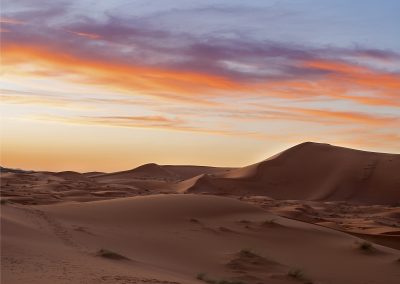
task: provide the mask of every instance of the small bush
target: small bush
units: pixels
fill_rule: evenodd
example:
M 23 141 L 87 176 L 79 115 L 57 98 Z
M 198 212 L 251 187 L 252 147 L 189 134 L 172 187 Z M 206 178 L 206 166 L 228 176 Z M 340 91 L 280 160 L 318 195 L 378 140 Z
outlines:
M 207 278 L 205 273 L 198 273 L 196 277 L 196 279 L 201 280 L 209 284 L 245 284 L 245 283 L 241 281 L 231 280 L 217 280 L 209 278 Z
M 293 269 L 288 272 L 288 276 L 289 276 L 296 279 L 303 279 L 304 277 L 304 276 L 303 272 L 299 269 Z
M 263 222 L 263 225 L 272 225 L 276 224 L 276 220 L 274 219 L 269 219 L 271 220 L 267 220 Z
M 362 241 L 364 242 L 359 243 L 358 248 L 359 246 L 359 249 L 366 252 L 370 252 L 373 251 L 374 248 L 372 244 L 366 241 Z
M 240 281 L 232 280 L 234 281 L 226 280 L 220 280 L 215 283 L 220 284 L 245 284 L 244 282 Z
M 251 256 L 256 254 L 250 249 L 243 249 L 241 250 L 240 250 L 239 254 L 242 256 Z
M 204 280 L 206 276 L 206 274 L 204 273 L 198 273 L 196 277 L 196 279 L 200 280 Z
M 298 269 L 293 269 L 289 271 L 287 275 L 292 278 L 296 279 L 306 284 L 312 284 L 313 282 L 307 278 L 304 274 L 302 270 Z
M 97 253 L 97 255 L 106 258 L 116 260 L 128 260 L 128 258 L 115 252 L 105 249 L 100 249 Z

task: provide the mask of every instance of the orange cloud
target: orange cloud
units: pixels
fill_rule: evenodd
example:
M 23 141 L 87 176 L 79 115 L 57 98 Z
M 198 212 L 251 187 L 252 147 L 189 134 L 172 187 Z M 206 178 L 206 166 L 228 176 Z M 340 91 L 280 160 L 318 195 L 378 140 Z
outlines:
M 302 63 L 303 68 L 304 67 L 327 72 L 318 77 L 311 79 L 299 77 L 293 80 L 279 81 L 274 81 L 266 83 L 264 89 L 265 95 L 290 99 L 309 97 L 314 97 L 316 100 L 319 97 L 328 97 L 336 99 L 353 101 L 361 104 L 381 106 L 400 107 L 400 75 L 376 71 L 359 65 L 330 60 L 310 60 Z
M 384 96 L 394 96 L 398 97 L 400 90 L 400 74 L 391 74 L 378 72 L 365 67 L 354 65 L 347 63 L 324 60 L 314 61 L 305 62 L 305 66 L 327 71 L 331 71 L 332 73 L 326 77 L 336 80 L 336 84 L 348 84 L 361 89 L 372 90 L 382 91 Z
M 400 107 L 400 85 L 397 89 L 397 84 L 400 79 L 393 75 L 381 75 L 373 73 L 375 75 L 365 74 L 353 74 L 338 76 L 337 74 L 333 75 L 327 75 L 322 78 L 311 81 L 302 81 L 296 80 L 281 82 L 270 82 L 265 85 L 264 92 L 266 96 L 278 97 L 290 99 L 313 98 L 316 100 L 323 97 L 351 101 L 366 105 Z
M 169 98 L 169 97 L 190 101 L 194 98 L 196 102 L 206 102 L 204 93 L 210 94 L 216 90 L 221 90 L 234 92 L 249 90 L 250 87 L 219 76 L 198 73 L 135 65 L 122 64 L 77 57 L 63 52 L 57 52 L 41 47 L 27 46 L 7 45 L 2 47 L 4 55 L 2 59 L 4 64 L 9 72 L 14 72 L 20 75 L 42 75 L 47 76 L 52 74 L 65 75 L 73 75 L 73 80 L 80 83 L 98 85 L 106 87 L 112 87 L 121 91 L 128 92 L 137 92 Z M 22 65 L 27 63 L 33 64 L 35 69 L 27 71 L 18 68 L 18 64 Z
M 90 33 L 80 32 L 67 30 L 67 32 L 71 33 L 78 36 L 83 37 L 94 40 L 102 38 L 101 37 L 101 36 L 96 34 Z
M 67 79 L 84 84 L 100 86 L 127 93 L 137 93 L 155 96 L 170 100 L 177 100 L 189 103 L 216 105 L 217 103 L 210 100 L 219 96 L 236 96 L 240 94 L 257 95 L 290 99 L 297 98 L 313 98 L 329 97 L 342 100 L 350 100 L 358 103 L 370 105 L 400 107 L 400 75 L 383 73 L 353 64 L 330 60 L 310 60 L 302 63 L 303 67 L 326 71 L 318 76 L 293 79 L 278 79 L 274 81 L 263 82 L 237 81 L 228 77 L 192 71 L 187 71 L 128 63 L 118 63 L 105 60 L 75 56 L 64 51 L 58 51 L 38 46 L 4 44 L 2 48 L 3 52 L 2 62 L 8 72 L 12 72 L 22 75 L 55 76 L 63 76 Z M 73 32 L 80 36 L 96 39 L 97 35 Z M 21 68 L 25 64 L 30 64 L 32 68 Z
M 332 119 L 331 122 L 336 123 L 356 122 L 366 124 L 384 124 L 391 123 L 400 122 L 400 118 L 390 117 L 384 117 L 367 114 L 363 113 L 355 112 L 335 111 L 313 109 L 297 108 L 285 108 L 288 110 L 303 114 L 308 115 L 313 119 L 323 121 L 323 119 Z
M 309 60 L 311 61 L 306 61 L 304 64 L 305 66 L 319 69 L 323 70 L 332 71 L 343 73 L 367 73 L 369 70 L 366 68 L 359 66 L 352 65 L 345 63 L 341 62 L 337 62 L 329 60 Z
M 254 105 L 263 110 L 253 110 L 245 112 L 236 113 L 235 117 L 245 119 L 254 119 L 258 120 L 267 119 L 276 119 L 285 120 L 302 121 L 319 123 L 332 125 L 337 124 L 353 123 L 371 125 L 386 125 L 400 123 L 400 117 L 373 115 L 359 112 L 343 111 L 335 111 L 323 109 L 317 109 L 293 107 L 287 107 L 267 105 Z M 272 113 L 267 112 L 272 110 Z

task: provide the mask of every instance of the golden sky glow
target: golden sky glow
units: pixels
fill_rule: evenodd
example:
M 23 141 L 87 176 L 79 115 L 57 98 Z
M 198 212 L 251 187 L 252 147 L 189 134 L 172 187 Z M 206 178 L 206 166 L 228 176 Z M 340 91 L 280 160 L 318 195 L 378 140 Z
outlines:
M 107 9 L 119 7 L 100 7 L 91 14 L 78 4 L 72 8 L 49 3 L 40 14 L 36 8 L 9 2 L 1 22 L 1 162 L 1 166 L 47 170 L 112 171 L 135 167 L 144 163 L 154 162 L 162 164 L 197 164 L 223 166 L 241 166 L 261 160 L 292 145 L 305 141 L 323 142 L 381 152 L 400 152 L 400 55 L 395 42 L 381 40 L 385 48 L 368 46 L 364 43 L 353 46 L 346 39 L 332 37 L 332 42 L 303 42 L 293 43 L 272 39 L 274 33 L 255 32 L 255 37 L 227 36 L 210 24 L 203 26 L 204 30 L 181 31 L 175 21 L 179 17 L 160 4 L 160 11 L 143 11 L 143 15 L 125 15 L 123 11 L 107 18 Z M 231 23 L 231 33 L 238 32 L 244 28 L 255 29 L 250 20 L 247 26 Z M 157 26 L 152 12 L 165 15 L 159 19 L 166 27 Z M 188 25 L 194 25 L 195 19 L 185 18 Z M 229 15 L 217 10 L 222 20 Z M 239 9 L 234 11 L 244 17 L 244 13 Z

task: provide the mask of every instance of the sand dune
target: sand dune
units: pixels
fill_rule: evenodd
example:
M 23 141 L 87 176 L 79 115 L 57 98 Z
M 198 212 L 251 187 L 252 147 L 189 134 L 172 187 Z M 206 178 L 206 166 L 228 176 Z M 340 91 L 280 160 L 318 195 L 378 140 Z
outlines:
M 104 174 L 87 176 L 95 182 L 103 184 L 125 186 L 132 186 L 139 189 L 142 194 L 171 193 L 176 193 L 176 188 L 175 184 L 182 181 L 199 175 L 206 174 L 226 173 L 233 168 L 224 168 L 201 166 L 166 165 L 160 165 L 152 163 L 143 165 L 131 170 Z
M 303 143 L 259 163 L 242 168 L 222 168 L 147 164 L 131 170 L 113 173 L 39 172 L 1 168 L 1 279 L 3 283 L 156 283 L 172 284 L 211 283 L 235 284 L 286 283 L 396 283 L 400 276 L 400 246 L 399 175 L 400 155 L 372 153 L 315 143 Z
M 72 171 L 64 171 L 60 172 L 52 173 L 53 175 L 64 178 L 64 179 L 73 180 L 88 180 L 88 177 L 84 174 L 78 172 Z
M 207 174 L 224 173 L 234 168 L 224 168 L 201 166 L 179 165 L 159 165 L 154 163 L 150 163 L 138 167 L 131 170 L 93 176 L 96 180 L 119 179 L 119 180 L 126 179 L 148 179 L 168 181 L 178 181 L 187 179 L 203 174 Z
M 214 179 L 209 175 L 205 174 L 200 174 L 202 175 L 199 175 L 183 181 L 177 184 L 174 188 L 178 193 L 184 193 L 188 192 L 193 193 L 198 193 L 207 192 L 211 190 L 214 190 L 214 194 L 219 194 L 218 189 L 214 183 L 213 182 Z
M 362 249 L 362 240 L 336 231 L 272 215 L 257 207 L 229 198 L 199 195 L 156 195 L 154 196 L 125 198 L 85 203 L 68 203 L 30 207 L 24 206 L 2 205 L 2 283 L 179 283 L 186 284 L 225 280 L 229 283 L 282 283 L 372 283 L 397 283 L 400 273 L 398 261 L 399 251 L 375 245 L 370 248 Z
M 102 175 L 106 173 L 103 172 L 94 171 L 90 172 L 86 172 L 82 174 L 88 177 L 93 177 L 98 175 Z
M 131 179 L 142 178 L 161 179 L 174 180 L 179 178 L 177 175 L 159 165 L 152 163 L 146 164 L 138 167 L 131 170 L 112 173 L 95 176 L 96 179 L 101 180 L 112 178 L 113 179 Z
M 371 203 L 400 203 L 400 155 L 368 152 L 339 147 L 323 144 L 307 142 L 298 145 L 262 162 L 215 176 L 201 177 L 187 187 L 186 192 L 205 192 L 215 194 L 253 195 L 266 195 L 276 199 L 319 200 L 341 200 Z M 179 190 L 183 191 L 182 185 Z
M 218 168 L 212 167 L 146 164 L 131 170 L 109 173 L 87 173 L 83 174 L 69 171 L 55 173 L 47 172 L 40 172 L 47 176 L 54 176 L 62 179 L 57 182 L 48 178 L 43 178 L 55 192 L 69 190 L 71 186 L 76 190 L 85 190 L 89 193 L 97 189 L 101 191 L 125 191 L 127 196 L 161 193 L 205 193 L 217 195 L 252 196 L 264 195 L 276 199 L 286 200 L 291 199 L 299 200 L 344 201 L 357 202 L 373 204 L 400 204 L 400 155 L 368 152 L 333 146 L 326 144 L 312 143 L 308 142 L 300 144 L 259 163 L 242 168 Z M 2 169 L 2 176 L 11 182 L 14 179 L 3 175 L 8 174 L 15 175 L 13 184 L 21 184 L 17 175 L 24 175 L 25 187 L 31 187 L 30 179 L 39 173 Z M 10 185 L 7 194 L 19 195 L 21 188 Z M 114 194 L 109 194 L 110 199 Z
M 281 216 L 327 227 L 352 234 L 373 242 L 393 248 L 400 249 L 400 221 L 399 212 L 400 208 L 398 206 L 357 204 L 345 202 L 332 202 L 289 200 L 275 200 L 261 196 L 247 196 L 239 199 L 262 208 L 271 213 Z
M 173 172 L 179 176 L 180 178 L 185 180 L 188 179 L 204 174 L 208 174 L 210 175 L 226 173 L 232 170 L 236 169 L 237 168 L 218 167 L 202 166 L 180 165 L 163 165 L 162 167 Z

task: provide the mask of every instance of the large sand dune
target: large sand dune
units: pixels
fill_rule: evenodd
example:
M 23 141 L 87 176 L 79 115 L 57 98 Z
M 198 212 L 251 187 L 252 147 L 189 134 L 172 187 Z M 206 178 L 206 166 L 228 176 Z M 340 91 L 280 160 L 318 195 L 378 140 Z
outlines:
M 199 195 L 157 195 L 153 196 L 126 198 L 84 203 L 66 203 L 41 206 L 2 205 L 2 283 L 180 283 L 184 284 L 212 282 L 217 283 L 272 283 L 396 283 L 400 276 L 398 251 L 375 245 L 371 248 L 363 248 L 362 240 L 333 230 L 272 215 L 257 207 L 229 198 Z M 216 282 L 222 280 L 232 282 Z
M 179 191 L 194 192 L 194 193 L 205 192 L 215 194 L 251 195 L 265 195 L 277 199 L 318 200 L 335 200 L 371 203 L 400 203 L 400 155 L 369 152 L 316 143 L 307 142 L 300 144 L 262 162 L 214 176 L 206 175 L 194 178 L 191 182 L 183 182 L 178 187 Z
M 261 195 L 283 200 L 291 199 L 300 200 L 345 201 L 373 204 L 400 204 L 400 155 L 369 152 L 345 148 L 324 144 L 307 142 L 300 144 L 259 163 L 241 168 L 226 168 L 195 166 L 146 164 L 131 170 L 108 173 L 87 173 L 83 174 L 71 171 L 59 172 L 37 172 L 17 170 L 2 168 L 2 178 L 8 185 L 1 190 L 3 194 L 13 200 L 26 200 L 27 196 L 20 196 L 21 188 L 30 188 L 33 195 L 37 189 L 42 192 L 43 186 L 52 190 L 48 203 L 56 202 L 61 192 L 73 190 L 84 190 L 84 199 L 89 200 L 120 196 L 129 196 L 160 193 L 205 193 L 219 195 L 250 196 L 257 196 Z M 46 203 L 46 199 L 42 198 L 40 203 Z

